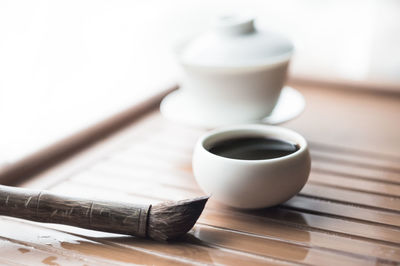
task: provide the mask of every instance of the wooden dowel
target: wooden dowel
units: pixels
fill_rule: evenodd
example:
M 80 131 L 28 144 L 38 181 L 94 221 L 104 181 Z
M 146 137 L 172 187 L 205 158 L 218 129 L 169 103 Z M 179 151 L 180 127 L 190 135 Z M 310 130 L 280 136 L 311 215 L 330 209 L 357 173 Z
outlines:
M 39 222 L 63 224 L 89 229 L 114 233 L 127 234 L 142 237 L 146 236 L 148 214 L 150 209 L 151 205 L 140 205 L 106 201 L 102 201 L 73 197 L 62 196 L 45 191 L 41 191 L 22 188 L 4 186 L 0 185 L 0 215 L 14 217 Z

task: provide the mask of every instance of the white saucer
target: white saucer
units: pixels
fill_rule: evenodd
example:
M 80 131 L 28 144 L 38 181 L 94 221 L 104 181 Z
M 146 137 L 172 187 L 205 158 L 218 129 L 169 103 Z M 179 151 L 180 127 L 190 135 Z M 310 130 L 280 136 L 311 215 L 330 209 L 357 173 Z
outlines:
M 225 125 L 249 122 L 255 122 L 269 124 L 277 124 L 285 122 L 298 116 L 305 109 L 305 101 L 300 92 L 286 85 L 282 90 L 281 94 L 274 109 L 270 115 L 258 121 L 238 121 L 235 119 L 234 110 L 217 113 L 207 113 L 207 110 L 197 102 L 186 97 L 180 89 L 174 91 L 165 97 L 161 103 L 160 108 L 161 113 L 167 118 L 173 121 L 196 127 L 213 128 Z

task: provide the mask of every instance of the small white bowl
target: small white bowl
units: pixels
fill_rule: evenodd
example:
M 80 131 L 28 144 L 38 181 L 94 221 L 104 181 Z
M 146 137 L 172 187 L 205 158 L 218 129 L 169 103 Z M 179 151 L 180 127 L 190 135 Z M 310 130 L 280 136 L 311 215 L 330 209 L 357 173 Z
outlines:
M 213 199 L 230 206 L 243 209 L 252 209 L 270 207 L 286 201 L 300 191 L 307 181 L 310 171 L 311 161 L 306 140 L 299 134 L 291 130 L 280 127 L 252 124 L 248 125 L 239 125 L 226 127 L 211 131 L 200 138 L 195 147 L 193 158 L 193 169 L 196 180 L 200 186 L 206 193 L 211 194 Z M 273 138 L 298 144 L 300 149 L 291 154 L 279 158 L 259 160 L 245 160 L 228 158 L 213 154 L 208 149 L 217 142 L 238 137 L 262 137 Z

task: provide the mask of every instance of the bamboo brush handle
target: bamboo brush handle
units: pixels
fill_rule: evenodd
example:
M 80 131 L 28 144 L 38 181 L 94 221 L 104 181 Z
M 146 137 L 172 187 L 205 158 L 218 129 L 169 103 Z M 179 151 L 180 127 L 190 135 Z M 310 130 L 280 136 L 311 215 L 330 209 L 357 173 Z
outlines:
M 138 205 L 115 202 L 93 200 L 81 198 L 63 196 L 43 191 L 4 186 L 0 185 L 0 215 L 14 217 L 39 222 L 63 224 L 75 226 L 83 228 L 116 233 L 127 234 L 142 237 L 146 236 L 148 214 L 150 209 L 151 205 Z

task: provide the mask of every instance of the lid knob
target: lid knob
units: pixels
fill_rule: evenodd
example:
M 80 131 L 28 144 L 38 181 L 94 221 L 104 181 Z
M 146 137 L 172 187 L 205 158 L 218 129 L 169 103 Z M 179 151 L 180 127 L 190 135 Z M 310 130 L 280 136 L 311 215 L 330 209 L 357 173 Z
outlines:
M 252 17 L 244 16 L 232 15 L 228 15 L 226 16 L 221 16 L 218 20 L 216 28 L 217 28 L 218 32 L 225 34 L 245 34 L 250 33 L 255 31 L 254 22 L 254 18 Z

